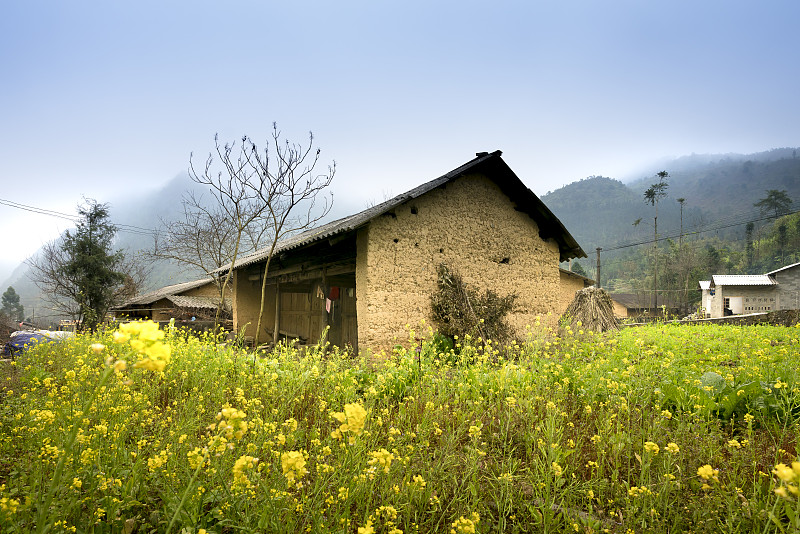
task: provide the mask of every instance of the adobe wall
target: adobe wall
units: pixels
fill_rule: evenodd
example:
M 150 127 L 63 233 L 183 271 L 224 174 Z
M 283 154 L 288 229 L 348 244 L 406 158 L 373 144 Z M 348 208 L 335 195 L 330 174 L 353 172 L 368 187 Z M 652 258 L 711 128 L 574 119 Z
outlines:
M 233 321 L 234 329 L 237 333 L 246 326 L 244 335 L 255 338 L 255 332 L 258 321 L 258 316 L 260 308 L 261 282 L 248 281 L 246 269 L 238 269 L 233 272 Z M 261 343 L 272 341 L 271 335 L 267 333 L 265 329 L 272 331 L 274 327 L 275 313 L 275 285 L 268 285 L 267 290 L 264 317 L 262 321 L 262 330 L 255 343 Z
M 216 285 L 213 283 L 209 283 L 183 292 L 179 294 L 183 296 L 202 297 L 213 297 L 219 299 L 219 292 Z M 230 292 L 229 288 L 226 292 L 226 300 L 228 299 Z
M 615 317 L 620 318 L 626 318 L 629 316 L 627 307 L 624 306 L 618 302 L 612 299 L 612 303 L 613 313 Z
M 380 350 L 406 339 L 405 325 L 418 326 L 423 319 L 430 321 L 430 295 L 436 290 L 436 267 L 443 262 L 460 273 L 467 284 L 480 290 L 491 289 L 500 295 L 518 294 L 517 311 L 509 316 L 509 321 L 521 336 L 526 325 L 533 324 L 537 316 L 553 312 L 552 321 L 557 320 L 560 303 L 559 250 L 554 240 L 544 241 L 539 237 L 537 225 L 528 215 L 514 210 L 512 203 L 492 181 L 480 174 L 460 178 L 396 208 L 392 213 L 376 218 L 356 236 L 358 245 L 356 277 L 359 346 L 364 349 Z
M 563 314 L 571 302 L 574 300 L 576 292 L 585 288 L 585 283 L 583 279 L 571 275 L 565 272 L 559 270 L 560 281 L 559 284 L 559 304 L 557 312 L 559 315 Z
M 174 317 L 174 304 L 166 298 L 162 298 L 152 304 L 152 312 L 151 319 L 154 321 L 167 321 L 173 317 Z

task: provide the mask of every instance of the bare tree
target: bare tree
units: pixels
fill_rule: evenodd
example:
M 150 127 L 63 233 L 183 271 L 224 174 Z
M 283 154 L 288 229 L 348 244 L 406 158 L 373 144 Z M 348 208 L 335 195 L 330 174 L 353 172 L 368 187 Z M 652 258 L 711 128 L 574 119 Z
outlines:
M 203 269 L 210 273 L 214 262 L 230 266 L 221 285 L 221 305 L 237 259 L 243 252 L 250 252 L 263 244 L 266 256 L 256 337 L 261 330 L 265 306 L 267 276 L 272 257 L 279 241 L 292 234 L 312 227 L 330 212 L 333 197 L 324 197 L 320 206 L 318 196 L 332 181 L 335 171 L 335 161 L 322 173 L 314 172 L 320 157 L 320 149 L 313 146 L 313 134 L 309 133 L 308 146 L 288 142 L 273 122 L 272 134 L 262 149 L 247 136 L 242 137 L 241 142 L 221 145 L 215 136 L 216 157 L 222 170 L 213 170 L 215 159 L 212 153 L 208 158 L 203 172 L 197 172 L 191 163 L 189 174 L 195 182 L 208 187 L 214 199 L 214 208 L 201 209 L 196 198 L 191 202 L 185 221 L 185 230 L 190 233 L 200 228 L 207 232 L 205 236 L 196 236 L 195 243 L 186 245 L 196 257 L 200 254 L 197 240 L 214 250 L 205 250 L 202 254 L 215 260 L 205 263 Z M 199 217 L 204 224 L 196 224 Z
M 211 277 L 217 287 L 220 303 L 224 303 L 224 292 L 231 288 L 224 289 L 224 279 L 214 275 L 215 271 L 234 261 L 237 255 L 250 253 L 258 247 L 263 233 L 263 228 L 252 223 L 242 230 L 239 242 L 239 250 L 235 250 L 236 238 L 240 229 L 236 220 L 219 203 L 219 196 L 214 196 L 215 202 L 205 202 L 193 193 L 187 193 L 182 200 L 183 214 L 175 220 L 161 220 L 160 229 L 154 236 L 153 249 L 147 254 L 152 258 L 170 260 L 180 263 L 202 272 Z M 242 211 L 256 207 L 253 202 L 246 202 L 242 207 Z M 245 213 L 241 220 L 246 221 L 251 218 Z
M 321 150 L 313 147 L 313 133 L 309 132 L 309 145 L 305 146 L 282 139 L 276 124 L 274 122 L 271 139 L 266 143 L 262 152 L 252 141 L 249 141 L 249 163 L 257 172 L 259 179 L 258 195 L 266 207 L 265 216 L 269 250 L 266 259 L 262 281 L 260 307 L 256 331 L 256 337 L 261 330 L 265 308 L 267 279 L 269 267 L 277 244 L 287 236 L 313 227 L 330 212 L 332 205 L 332 195 L 323 197 L 321 206 L 317 205 L 318 195 L 330 185 L 335 173 L 335 161 L 327 167 L 327 172 L 318 173 L 314 170 L 319 161 Z M 274 332 L 274 339 L 277 339 L 278 332 Z
M 259 193 L 260 177 L 251 163 L 248 147 L 252 144 L 246 136 L 242 138 L 241 144 L 232 143 L 221 146 L 217 134 L 215 140 L 215 153 L 222 170 L 216 170 L 214 153 L 209 154 L 203 170 L 199 172 L 195 169 L 192 155 L 190 161 L 189 174 L 192 180 L 207 187 L 213 199 L 212 208 L 204 208 L 197 198 L 190 197 L 184 205 L 184 221 L 176 230 L 175 238 L 167 241 L 177 256 L 182 256 L 203 265 L 202 269 L 209 273 L 216 262 L 218 268 L 228 263 L 232 266 L 243 250 L 252 251 L 253 240 L 257 246 L 262 231 L 252 230 L 258 227 L 267 207 L 261 201 Z M 215 321 L 219 321 L 221 311 L 224 307 L 226 291 L 229 287 L 233 269 L 229 269 L 222 280 L 218 284 L 220 299 Z M 180 242 L 188 235 L 188 240 L 184 245 Z M 198 233 L 191 237 L 192 232 Z

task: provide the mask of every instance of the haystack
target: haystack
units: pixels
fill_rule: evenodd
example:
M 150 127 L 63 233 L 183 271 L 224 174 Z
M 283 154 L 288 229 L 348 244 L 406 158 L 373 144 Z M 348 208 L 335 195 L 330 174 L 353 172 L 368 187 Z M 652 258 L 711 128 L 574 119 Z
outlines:
M 600 332 L 619 329 L 619 323 L 613 312 L 613 306 L 611 298 L 607 292 L 601 288 L 589 287 L 576 292 L 575 297 L 562 316 L 562 321 L 575 327 L 578 321 L 582 323 L 580 328 Z

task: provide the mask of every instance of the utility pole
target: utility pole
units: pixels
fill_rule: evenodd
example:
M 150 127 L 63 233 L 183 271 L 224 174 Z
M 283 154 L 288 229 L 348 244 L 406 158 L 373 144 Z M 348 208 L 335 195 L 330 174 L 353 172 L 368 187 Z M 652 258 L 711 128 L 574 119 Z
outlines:
M 596 282 L 597 288 L 601 288 L 601 264 L 600 253 L 602 249 L 601 247 L 597 247 L 596 249 L 597 255 L 596 278 Z
M 680 205 L 680 230 L 679 235 L 678 262 L 680 270 L 686 274 L 686 285 L 681 304 L 684 313 L 688 313 L 688 283 L 689 273 L 684 262 L 684 253 L 682 245 L 683 229 L 683 213 L 685 198 L 682 197 L 677 199 Z

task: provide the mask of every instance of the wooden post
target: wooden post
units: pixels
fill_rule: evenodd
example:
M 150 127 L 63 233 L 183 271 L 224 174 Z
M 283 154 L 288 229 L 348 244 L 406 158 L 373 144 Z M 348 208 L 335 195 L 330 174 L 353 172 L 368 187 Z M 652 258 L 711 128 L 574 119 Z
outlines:
M 273 343 L 276 344 L 278 343 L 280 320 L 280 288 L 279 283 L 276 279 L 275 300 L 276 301 L 275 308 L 275 318 L 273 336 Z
M 597 288 L 601 288 L 601 280 L 600 276 L 601 272 L 601 266 L 600 253 L 602 249 L 602 248 L 598 247 L 596 248 L 597 254 L 597 268 L 596 266 L 597 274 L 596 279 Z
M 325 301 L 323 304 L 323 321 L 322 328 L 325 329 L 329 324 L 329 314 L 327 310 L 327 300 L 330 290 L 328 286 L 324 267 L 322 273 L 322 285 L 324 296 Z

